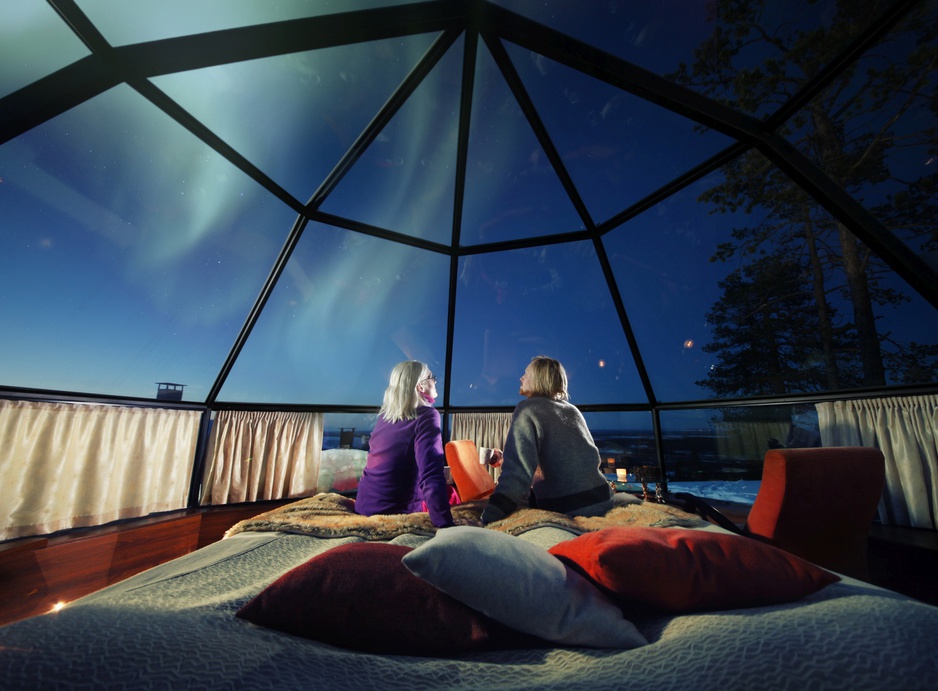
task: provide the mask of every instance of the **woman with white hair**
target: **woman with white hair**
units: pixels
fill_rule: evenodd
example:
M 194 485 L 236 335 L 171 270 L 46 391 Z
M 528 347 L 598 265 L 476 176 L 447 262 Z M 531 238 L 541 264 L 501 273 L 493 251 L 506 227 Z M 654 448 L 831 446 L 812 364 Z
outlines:
M 450 506 L 457 498 L 445 481 L 440 412 L 433 407 L 437 394 L 435 377 L 427 365 L 418 361 L 410 360 L 399 363 L 392 371 L 375 428 L 370 438 L 370 449 L 356 497 L 356 512 L 362 515 L 410 513 L 428 511 L 432 524 L 440 529 L 454 525 Z

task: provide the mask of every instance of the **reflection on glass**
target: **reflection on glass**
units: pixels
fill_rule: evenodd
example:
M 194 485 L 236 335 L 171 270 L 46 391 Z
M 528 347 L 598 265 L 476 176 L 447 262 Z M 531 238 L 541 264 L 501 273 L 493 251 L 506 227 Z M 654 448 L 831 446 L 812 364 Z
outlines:
M 708 322 L 707 313 L 719 295 L 718 283 L 728 270 L 724 265 L 702 261 L 714 253 L 719 243 L 729 240 L 734 219 L 711 216 L 707 207 L 696 200 L 701 188 L 688 188 L 672 196 L 662 203 L 603 236 L 603 242 L 657 399 L 667 401 L 706 398 L 708 393 L 695 383 L 705 378 L 713 363 L 713 357 L 702 349 L 711 339 L 712 325 Z M 712 175 L 701 184 L 712 184 L 720 177 Z
M 446 256 L 339 229 L 310 223 L 304 233 L 218 398 L 227 401 L 380 406 L 392 366 L 405 359 L 416 359 L 428 363 L 434 371 L 443 371 L 445 348 L 449 260 Z
M 460 244 L 467 245 L 532 237 L 581 229 L 583 225 L 530 126 L 486 48 L 480 43 L 478 55 L 473 99 Z
M 442 243 L 449 243 L 452 238 L 453 206 L 454 197 L 462 49 L 463 41 L 461 37 L 427 76 L 322 205 L 324 211 L 379 227 Z
M 294 213 L 128 87 L 117 87 L 0 146 L 2 229 L 0 233 L 0 277 L 7 290 L 16 290 L 16 300 L 0 300 L 0 321 L 11 338 L 0 339 L 0 380 L 6 385 L 156 398 L 158 381 L 185 384 L 184 400 L 204 399 L 290 227 Z
M 77 4 L 95 23 L 106 39 L 114 45 L 120 45 L 272 22 L 380 7 L 409 4 L 418 0 L 343 0 L 339 3 L 328 0 L 280 0 L 273 2 L 254 0 L 144 0 L 129 2 L 122 0 L 77 0 Z
M 2 68 L 0 72 L 0 97 L 7 95 L 91 53 L 47 3 L 41 0 L 19 0 L 0 3 L 0 45 L 2 52 Z
M 758 154 L 749 154 L 699 183 L 693 193 L 684 191 L 603 238 L 657 397 L 664 400 L 772 395 L 934 381 L 938 372 L 938 319 L 930 306 L 820 206 L 795 187 Z M 710 216 L 711 207 L 724 213 Z M 714 260 L 702 265 L 704 255 Z
M 662 411 L 660 415 L 668 489 L 672 492 L 685 491 L 718 500 L 752 504 L 759 487 L 765 453 L 772 448 L 807 448 L 821 446 L 817 411 L 812 404 L 733 407 L 680 411 Z
M 356 492 L 367 461 L 367 454 L 370 444 L 370 437 L 376 421 L 376 414 L 326 413 L 324 417 L 323 439 L 316 490 L 320 492 L 333 492 L 351 494 Z
M 377 418 L 377 414 L 335 413 L 325 413 L 324 418 L 322 449 L 350 448 L 367 451 L 369 447 L 369 440 Z M 382 404 L 380 400 L 375 403 L 376 408 Z
M 648 465 L 658 465 L 651 412 L 585 412 L 584 416 L 593 438 L 600 452 L 601 468 L 610 481 L 634 482 L 634 467 Z
M 544 57 L 508 44 L 508 51 L 573 181 L 595 221 L 602 222 L 729 145 L 733 141 L 713 131 L 699 132 L 695 122 Z
M 460 259 L 456 298 L 456 322 L 453 347 L 453 380 L 450 393 L 452 405 L 514 405 L 518 400 L 519 378 L 532 357 L 545 354 L 561 361 L 569 375 L 571 402 L 578 404 L 644 401 L 644 397 L 626 340 L 592 245 L 584 242 L 469 256 Z
M 793 218 L 776 209 L 759 228 L 738 228 L 734 235 L 735 244 L 721 249 L 721 259 L 734 268 L 720 285 L 722 294 L 708 314 L 709 322 L 718 325 L 707 350 L 719 359 L 704 385 L 718 396 L 838 389 L 929 382 L 938 378 L 938 319 L 933 308 L 815 202 L 807 203 L 801 202 L 800 217 Z
M 307 200 L 339 161 L 429 45 L 433 36 L 420 36 L 364 43 L 231 64 L 155 78 L 153 82 L 250 161 L 303 202 Z

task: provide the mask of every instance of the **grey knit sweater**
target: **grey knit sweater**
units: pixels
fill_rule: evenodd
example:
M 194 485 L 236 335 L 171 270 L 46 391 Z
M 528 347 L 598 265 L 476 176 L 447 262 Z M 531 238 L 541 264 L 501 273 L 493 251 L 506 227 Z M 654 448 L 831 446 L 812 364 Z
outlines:
M 611 488 L 599 469 L 601 459 L 582 414 L 571 403 L 540 397 L 533 397 L 522 401 L 515 408 L 505 447 L 502 470 L 496 489 L 482 515 L 482 522 L 488 523 L 509 515 L 526 502 L 533 489 L 533 500 L 538 508 L 578 515 L 584 508 L 590 514 L 611 505 Z

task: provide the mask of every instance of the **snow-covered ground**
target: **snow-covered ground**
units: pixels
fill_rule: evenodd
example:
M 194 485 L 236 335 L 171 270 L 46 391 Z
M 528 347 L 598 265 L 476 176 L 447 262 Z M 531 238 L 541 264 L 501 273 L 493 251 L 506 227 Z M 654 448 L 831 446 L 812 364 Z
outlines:
M 761 483 L 757 480 L 716 480 L 714 481 L 690 482 L 668 482 L 668 489 L 670 493 L 685 492 L 714 500 L 749 504 L 753 503 Z

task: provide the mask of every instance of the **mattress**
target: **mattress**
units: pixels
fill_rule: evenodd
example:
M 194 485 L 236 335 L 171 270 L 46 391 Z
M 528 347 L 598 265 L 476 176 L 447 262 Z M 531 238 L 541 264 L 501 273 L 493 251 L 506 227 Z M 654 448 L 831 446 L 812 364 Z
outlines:
M 938 689 L 938 666 L 933 655 L 938 633 L 938 608 L 846 578 L 798 601 L 775 606 L 686 614 L 649 614 L 633 621 L 649 643 L 629 650 L 561 646 L 473 653 L 450 658 L 365 654 L 260 627 L 235 616 L 235 612 L 285 572 L 337 546 L 362 540 L 357 537 L 325 538 L 279 532 L 243 532 L 76 601 L 58 612 L 0 627 L 0 689 L 274 689 L 319 688 L 380 689 L 720 689 Z M 540 527 L 513 537 L 546 549 L 575 536 L 559 527 Z M 389 542 L 415 548 L 432 538 L 405 533 Z

